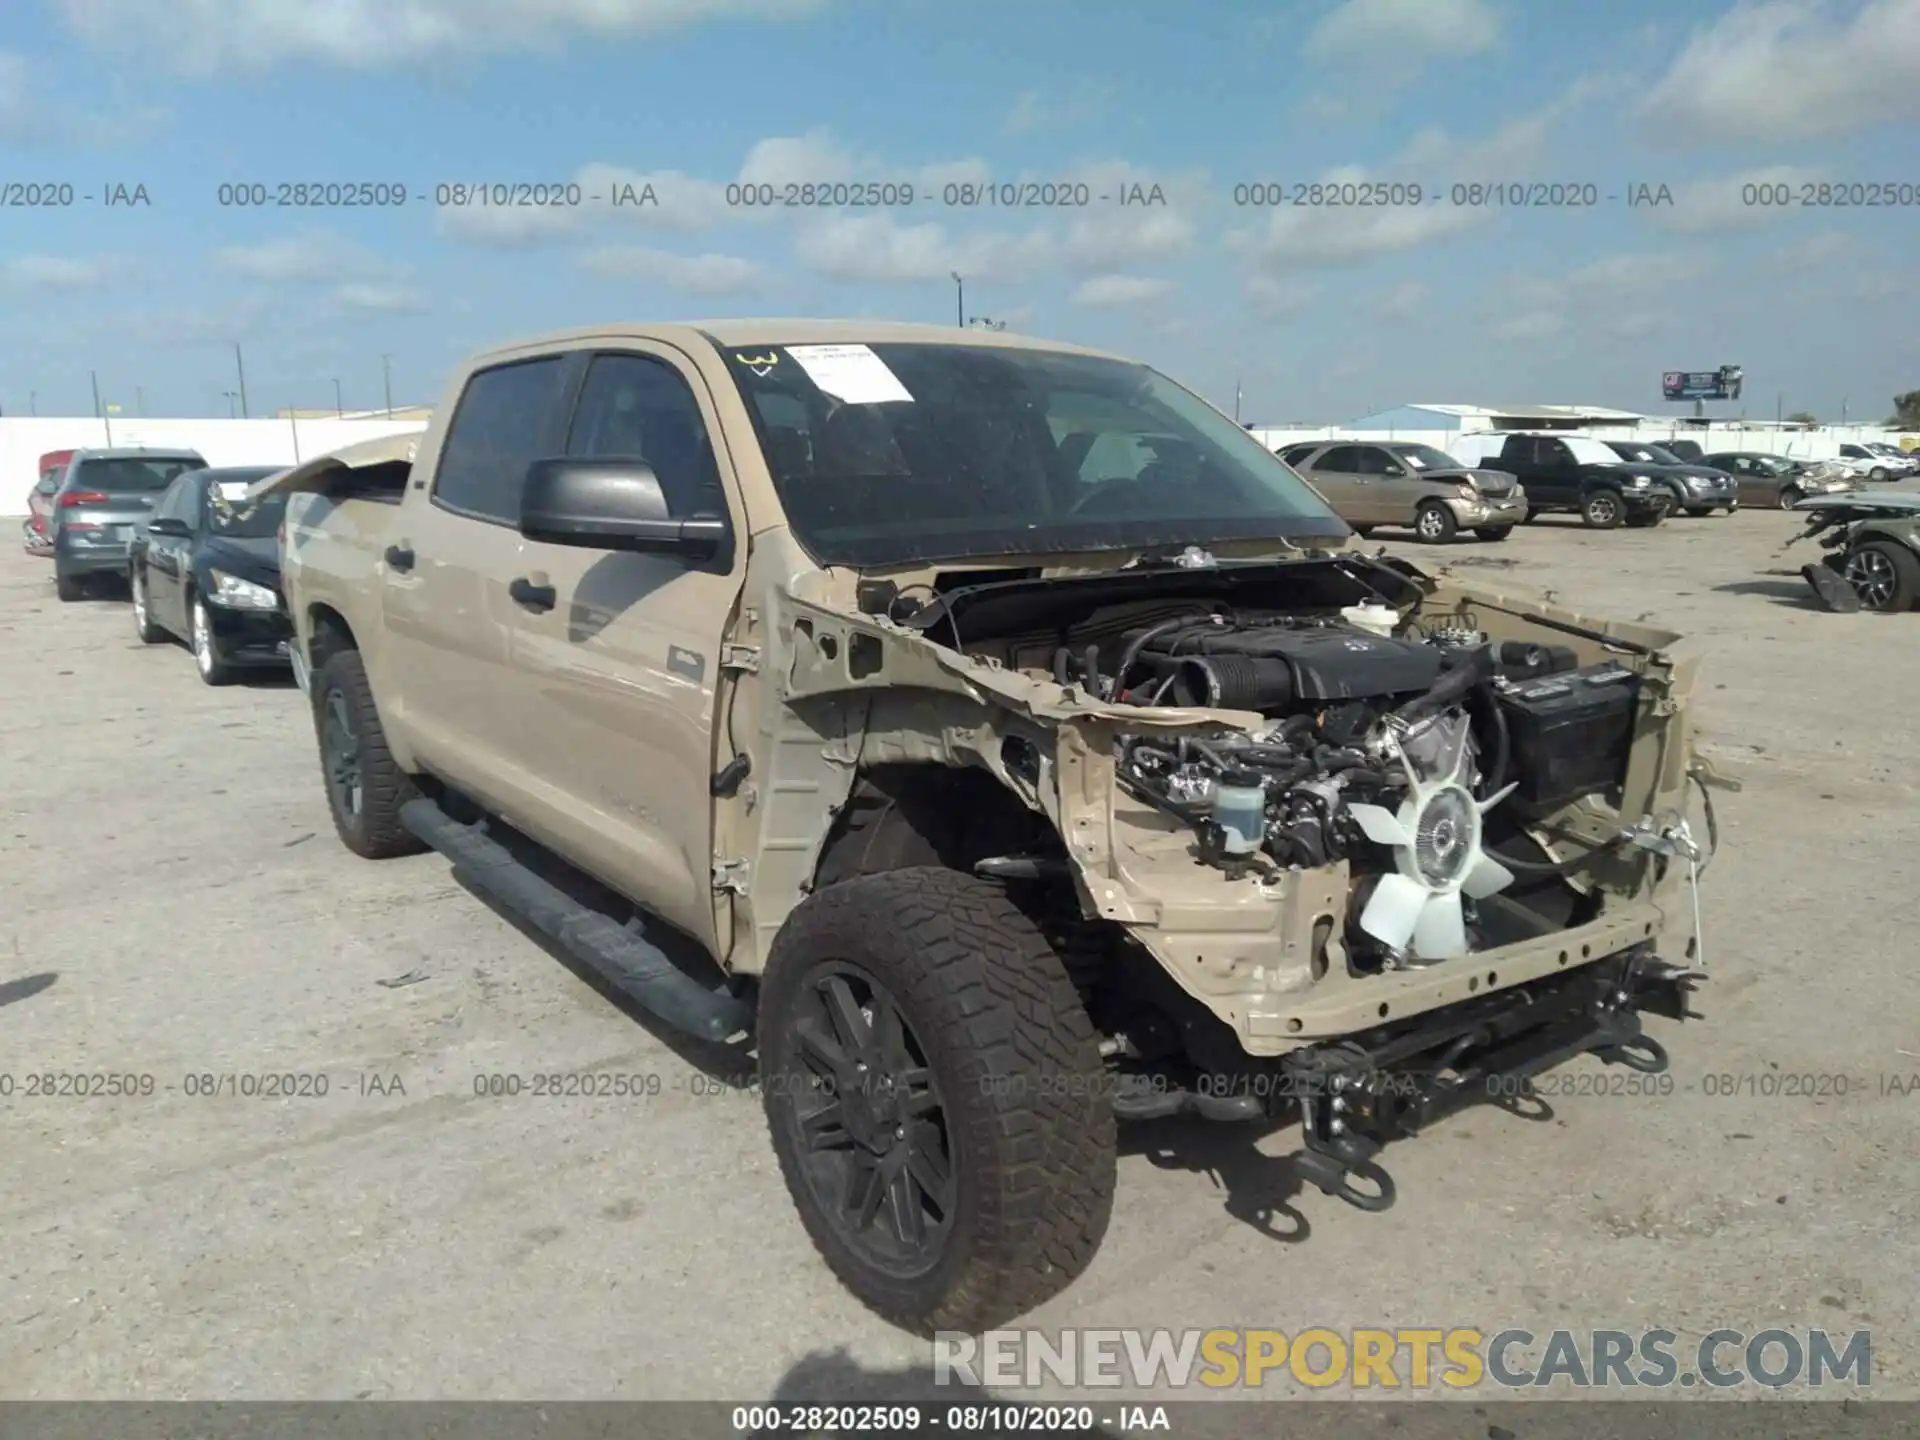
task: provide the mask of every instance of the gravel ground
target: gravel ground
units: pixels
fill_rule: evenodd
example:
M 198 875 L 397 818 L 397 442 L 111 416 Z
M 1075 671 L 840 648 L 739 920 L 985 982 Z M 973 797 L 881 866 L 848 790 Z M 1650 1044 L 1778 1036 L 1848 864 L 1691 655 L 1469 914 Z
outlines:
M 0 1069 L 15 1085 L 0 1106 L 0 1396 L 11 1398 L 766 1398 L 924 1372 L 929 1351 L 854 1305 L 815 1259 L 784 1192 L 754 1098 L 707 1078 L 721 1063 L 627 1013 L 457 886 L 437 856 L 368 865 L 332 836 L 305 709 L 288 682 L 203 688 L 183 648 L 139 646 L 124 602 L 56 603 L 48 561 L 0 553 L 0 729 L 7 738 L 0 837 Z M 1919 1097 L 1888 1088 L 1920 1075 L 1920 1012 L 1911 989 L 1920 832 L 1914 769 L 1920 619 L 1818 612 L 1777 547 L 1795 526 L 1778 513 L 1744 514 L 1599 535 L 1549 521 L 1508 540 L 1406 551 L 1543 588 L 1599 613 L 1644 616 L 1709 641 L 1699 701 L 1705 748 L 1745 790 L 1720 798 L 1725 850 L 1703 888 L 1710 981 L 1698 1025 L 1652 1024 L 1676 1057 L 1672 1095 L 1559 1098 L 1545 1123 L 1478 1109 L 1391 1151 L 1400 1205 L 1374 1216 L 1292 1187 L 1284 1161 L 1292 1136 L 1164 1124 L 1127 1136 L 1113 1229 L 1091 1273 L 1028 1322 L 1038 1327 L 1391 1326 L 1672 1329 L 1686 1342 L 1720 1326 L 1872 1329 L 1874 1396 L 1920 1398 L 1914 1337 Z M 658 1078 L 658 1095 L 617 1101 L 481 1098 L 476 1076 L 590 1069 Z M 153 1093 L 119 1098 L 26 1098 L 29 1073 L 152 1076 Z M 189 1076 L 326 1075 L 325 1097 L 195 1096 Z M 1772 1076 L 1828 1077 L 1819 1096 L 1777 1094 Z M 1711 1075 L 1754 1093 L 1718 1096 Z

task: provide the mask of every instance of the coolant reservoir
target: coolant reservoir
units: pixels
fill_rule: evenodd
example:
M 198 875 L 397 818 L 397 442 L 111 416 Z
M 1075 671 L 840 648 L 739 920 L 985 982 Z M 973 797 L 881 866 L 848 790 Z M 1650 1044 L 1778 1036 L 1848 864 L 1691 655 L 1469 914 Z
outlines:
M 1266 820 L 1265 806 L 1266 792 L 1260 776 L 1252 771 L 1229 770 L 1221 773 L 1215 787 L 1212 811 L 1213 818 L 1223 833 L 1225 852 L 1235 855 L 1250 854 L 1259 848 L 1265 836 Z
M 1340 613 L 1344 621 L 1384 637 L 1391 637 L 1400 619 L 1398 611 L 1393 607 L 1377 601 L 1369 601 L 1361 604 L 1344 607 Z

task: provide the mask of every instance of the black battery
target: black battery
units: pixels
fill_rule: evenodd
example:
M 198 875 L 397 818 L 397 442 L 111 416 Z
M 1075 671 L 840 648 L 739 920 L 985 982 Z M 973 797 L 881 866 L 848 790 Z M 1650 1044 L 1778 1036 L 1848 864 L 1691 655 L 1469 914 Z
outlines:
M 1502 684 L 1496 687 L 1509 732 L 1511 751 L 1510 777 L 1518 782 L 1513 796 L 1529 806 L 1553 808 L 1585 795 L 1619 788 L 1624 783 L 1637 715 L 1640 677 L 1622 665 L 1603 663 L 1537 679 Z

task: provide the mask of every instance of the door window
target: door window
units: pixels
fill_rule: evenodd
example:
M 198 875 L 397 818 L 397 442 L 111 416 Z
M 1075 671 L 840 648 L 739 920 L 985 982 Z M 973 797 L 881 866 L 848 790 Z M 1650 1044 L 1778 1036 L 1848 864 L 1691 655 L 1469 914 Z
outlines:
M 552 453 L 550 433 L 564 362 L 563 356 L 551 356 L 482 370 L 471 377 L 457 405 L 442 446 L 431 492 L 435 503 L 465 516 L 518 527 L 524 481 L 532 462 Z
M 1404 469 L 1385 452 L 1377 447 L 1359 447 L 1353 451 L 1355 457 L 1351 468 L 1357 473 L 1371 477 L 1385 478 L 1390 475 L 1404 475 Z
M 686 379 L 673 365 L 656 357 L 634 354 L 601 354 L 591 360 L 575 410 L 565 451 L 570 456 L 643 460 L 656 474 L 672 517 L 726 517 L 727 507 L 717 461 L 697 399 Z
M 1312 468 L 1316 471 L 1325 471 L 1335 473 L 1357 473 L 1360 468 L 1358 458 L 1362 447 L 1350 446 L 1337 446 L 1323 453 L 1315 462 Z

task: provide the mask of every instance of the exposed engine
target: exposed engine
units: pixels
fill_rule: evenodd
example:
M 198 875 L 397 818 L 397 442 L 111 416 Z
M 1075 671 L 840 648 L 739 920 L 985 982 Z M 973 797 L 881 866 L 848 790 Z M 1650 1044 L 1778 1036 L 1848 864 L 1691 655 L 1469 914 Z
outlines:
M 1124 704 L 1256 710 L 1267 722 L 1252 733 L 1230 729 L 1209 737 L 1123 736 L 1116 757 L 1121 782 L 1134 796 L 1194 826 L 1201 860 L 1237 873 L 1349 862 L 1355 882 L 1348 944 L 1383 966 L 1408 968 L 1468 952 L 1475 905 L 1513 884 L 1514 870 L 1483 846 L 1488 813 L 1509 802 L 1533 814 L 1620 783 L 1632 732 L 1639 677 L 1621 665 L 1580 666 L 1571 649 L 1511 642 L 1493 644 L 1476 631 L 1447 630 L 1406 637 L 1392 633 L 1399 616 L 1389 607 L 1371 606 L 1334 618 L 1201 612 L 1155 623 L 1128 635 L 1111 670 L 1094 651 L 1056 654 L 1055 673 Z

